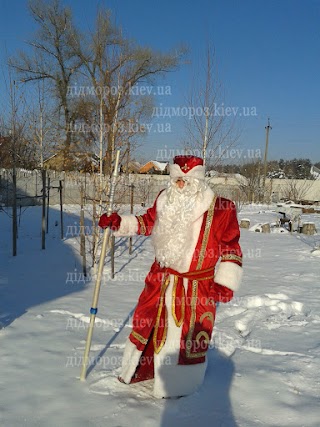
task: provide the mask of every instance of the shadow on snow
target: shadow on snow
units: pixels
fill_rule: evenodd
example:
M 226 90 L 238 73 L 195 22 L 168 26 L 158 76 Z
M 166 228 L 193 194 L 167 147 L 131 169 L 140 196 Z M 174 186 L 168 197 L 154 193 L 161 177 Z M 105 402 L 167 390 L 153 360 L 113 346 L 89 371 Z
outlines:
M 18 227 L 17 256 L 12 257 L 11 208 L 2 208 L 0 214 L 0 329 L 9 325 L 17 318 L 27 312 L 30 308 L 85 289 L 86 283 L 81 282 L 69 284 L 67 280 L 71 273 L 81 272 L 81 258 L 74 248 L 64 240 L 61 240 L 60 221 L 60 211 L 53 208 L 49 208 L 49 231 L 46 235 L 46 249 L 42 251 L 41 224 L 42 206 L 37 206 L 18 208 Z M 64 230 L 71 224 L 79 223 L 79 215 L 64 213 Z
M 179 399 L 166 399 L 161 421 L 160 427 L 191 427 L 196 425 L 201 426 L 211 425 L 215 427 L 238 427 L 234 418 L 230 398 L 230 392 L 234 371 L 234 365 L 232 359 L 223 355 L 215 348 L 208 351 L 208 364 L 204 382 L 197 392 L 189 396 L 183 397 Z

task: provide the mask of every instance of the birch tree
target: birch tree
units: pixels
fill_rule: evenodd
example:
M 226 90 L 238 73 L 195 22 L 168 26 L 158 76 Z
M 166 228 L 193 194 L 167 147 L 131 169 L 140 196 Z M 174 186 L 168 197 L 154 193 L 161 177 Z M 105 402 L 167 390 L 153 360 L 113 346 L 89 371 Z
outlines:
M 239 133 L 236 129 L 235 122 L 235 117 L 225 111 L 223 99 L 223 89 L 218 77 L 216 56 L 215 51 L 209 43 L 204 58 L 201 62 L 192 86 L 190 94 L 187 99 L 187 103 L 190 113 L 185 122 L 185 136 L 183 142 L 186 152 L 190 151 L 198 153 L 203 157 L 205 164 L 210 162 L 213 166 L 221 161 L 227 149 L 234 145 L 239 137 Z

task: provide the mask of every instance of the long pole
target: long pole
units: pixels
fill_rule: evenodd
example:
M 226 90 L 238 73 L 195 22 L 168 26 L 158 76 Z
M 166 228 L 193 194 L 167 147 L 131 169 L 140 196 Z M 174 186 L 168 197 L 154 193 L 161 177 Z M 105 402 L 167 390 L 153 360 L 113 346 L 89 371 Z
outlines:
M 49 218 L 50 202 L 50 177 L 48 174 L 48 182 L 47 189 L 48 193 L 47 198 L 47 207 L 46 224 L 46 232 L 48 235 L 49 225 Z
M 133 210 L 134 192 L 134 184 L 131 184 L 130 187 L 130 213 L 133 214 Z M 132 237 L 130 237 L 129 240 L 129 253 L 131 256 L 132 252 Z
M 103 104 L 103 99 L 101 94 L 100 102 L 99 123 L 100 123 L 99 144 L 99 186 L 100 202 L 98 208 L 98 217 L 100 217 L 102 212 L 102 207 L 103 185 L 103 158 L 104 136 L 104 127 Z M 92 262 L 94 269 L 94 274 L 96 271 L 96 260 L 98 248 L 99 238 L 99 232 L 96 226 L 95 221 L 96 216 L 94 214 L 93 219 L 93 224 L 94 222 L 93 229 L 94 233 L 93 234 L 93 253 Z M 94 181 L 94 193 L 96 191 L 95 179 Z
M 59 180 L 59 188 L 60 206 L 60 225 L 61 239 L 65 238 L 64 237 L 64 233 L 63 218 L 63 189 L 62 180 Z
M 265 126 L 266 132 L 266 141 L 264 157 L 264 172 L 263 181 L 263 185 L 264 199 L 265 197 L 265 184 L 267 172 L 267 155 L 268 151 L 269 133 L 270 129 L 272 129 L 272 127 L 270 125 L 270 120 L 268 117 L 268 123 L 266 127 Z
M 16 201 L 17 193 L 17 187 L 16 180 L 17 182 L 16 173 L 16 168 L 14 163 L 13 168 L 13 191 L 12 212 L 12 234 L 13 238 L 12 247 L 12 255 L 15 256 L 17 255 L 17 199 Z
M 81 381 L 85 381 L 89 356 L 92 338 L 95 319 L 98 309 L 97 307 L 98 303 L 99 296 L 104 265 L 106 253 L 107 246 L 110 234 L 110 229 L 106 228 L 104 232 L 99 264 L 96 282 L 93 296 L 92 305 L 90 311 L 90 322 L 88 330 L 87 337 L 84 354 L 80 378 Z M 120 150 L 117 150 L 114 169 L 111 181 L 109 196 L 109 205 L 107 211 L 108 215 L 112 214 L 116 181 L 118 174 L 118 168 L 119 162 Z
M 115 237 L 113 236 L 111 236 L 111 246 L 110 250 L 111 258 L 111 276 L 113 280 L 115 276 Z
M 86 244 L 85 237 L 85 229 L 84 208 L 84 190 L 82 185 L 81 188 L 81 193 L 80 191 L 81 197 L 81 201 L 80 222 L 80 253 L 82 257 L 82 265 L 84 277 L 88 276 L 87 275 L 86 264 L 86 247 L 85 242 Z
M 12 216 L 12 235 L 13 239 L 12 246 L 12 255 L 15 256 L 17 255 L 17 187 L 16 162 L 17 158 L 16 153 L 16 85 L 15 81 L 11 82 L 11 73 L 10 76 L 10 95 L 12 120 L 11 127 L 11 132 L 13 151 L 13 175 L 12 179 L 13 183 L 13 193 Z
M 95 217 L 96 219 L 96 204 L 95 197 L 96 193 L 95 188 L 95 181 L 94 184 L 94 191 L 93 204 L 92 223 L 92 233 L 93 237 L 92 242 L 92 268 L 95 264 L 96 247 L 97 241 L 96 237 L 97 231 L 97 227 Z
M 44 168 L 42 171 L 42 192 L 43 190 L 42 197 L 42 248 L 44 251 L 45 247 L 45 241 L 46 221 L 46 176 L 46 171 Z

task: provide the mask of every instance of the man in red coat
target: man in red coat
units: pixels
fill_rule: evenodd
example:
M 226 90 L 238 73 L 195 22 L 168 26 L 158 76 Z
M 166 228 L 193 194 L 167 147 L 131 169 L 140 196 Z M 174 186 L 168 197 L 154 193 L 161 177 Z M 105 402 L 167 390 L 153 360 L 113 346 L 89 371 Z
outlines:
M 131 236 L 135 234 L 151 235 L 155 253 L 155 260 L 148 274 L 134 314 L 132 331 L 127 341 L 122 362 L 122 370 L 119 380 L 127 384 L 139 381 L 154 379 L 154 395 L 158 397 L 172 397 L 192 394 L 202 383 L 206 368 L 206 355 L 209 345 L 215 318 L 216 302 L 229 302 L 240 285 L 242 273 L 242 254 L 239 242 L 240 235 L 235 205 L 229 200 L 215 196 L 211 189 L 205 184 L 205 171 L 202 158 L 191 156 L 176 156 L 170 168 L 170 183 L 167 189 L 159 193 L 153 205 L 144 215 L 138 216 L 130 215 L 120 216 L 114 212 L 111 216 L 102 215 L 98 224 L 102 227 L 112 227 L 115 236 Z

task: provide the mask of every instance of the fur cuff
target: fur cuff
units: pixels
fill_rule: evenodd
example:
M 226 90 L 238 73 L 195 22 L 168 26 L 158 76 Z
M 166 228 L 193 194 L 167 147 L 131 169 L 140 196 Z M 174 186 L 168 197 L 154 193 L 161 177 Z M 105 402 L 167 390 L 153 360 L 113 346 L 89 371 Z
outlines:
M 129 384 L 134 374 L 139 363 L 140 358 L 142 354 L 142 351 L 139 351 L 133 343 L 128 339 L 126 343 L 126 345 L 123 356 L 122 363 L 122 368 L 120 376 L 125 383 Z
M 137 234 L 138 230 L 138 222 L 137 218 L 133 215 L 123 215 L 125 216 L 121 216 L 121 222 L 120 227 L 117 231 L 113 233 L 115 237 L 129 237 L 134 235 Z
M 241 282 L 243 271 L 242 267 L 232 262 L 225 261 L 220 263 L 217 269 L 214 279 L 215 282 L 228 288 L 234 291 L 238 290 Z

